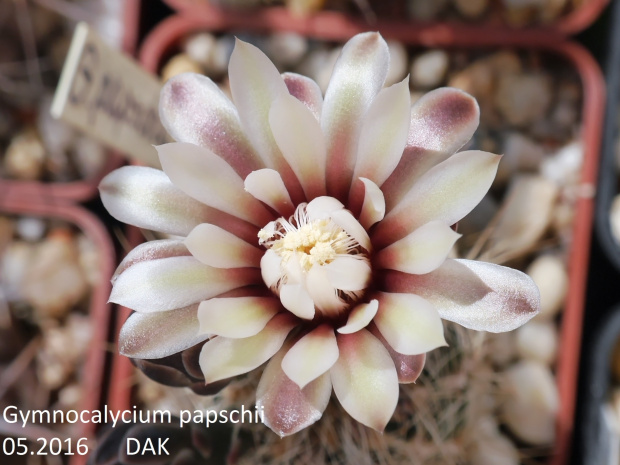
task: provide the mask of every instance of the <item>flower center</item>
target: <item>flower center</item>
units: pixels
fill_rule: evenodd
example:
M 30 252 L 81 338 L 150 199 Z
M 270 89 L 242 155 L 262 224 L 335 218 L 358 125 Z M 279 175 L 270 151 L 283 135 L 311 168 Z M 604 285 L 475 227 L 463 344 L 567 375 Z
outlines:
M 312 203 L 299 205 L 290 219 L 280 218 L 267 224 L 258 234 L 260 244 L 268 249 L 261 261 L 261 271 L 265 282 L 273 292 L 280 296 L 283 306 L 300 317 L 309 319 L 314 318 L 316 310 L 323 316 L 339 317 L 362 295 L 370 280 L 371 271 L 367 252 L 354 236 L 355 232 L 363 229 L 351 214 L 341 206 L 333 211 L 319 209 Z M 346 220 L 341 219 L 343 214 Z

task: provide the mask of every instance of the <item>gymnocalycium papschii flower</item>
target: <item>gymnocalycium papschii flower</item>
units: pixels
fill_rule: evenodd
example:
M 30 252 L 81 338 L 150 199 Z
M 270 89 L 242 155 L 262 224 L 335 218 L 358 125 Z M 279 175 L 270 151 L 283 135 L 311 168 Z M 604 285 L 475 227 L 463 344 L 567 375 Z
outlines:
M 161 92 L 160 117 L 175 142 L 157 147 L 163 171 L 128 165 L 108 175 L 100 185 L 102 201 L 112 215 L 123 222 L 185 238 L 147 242 L 131 251 L 115 272 L 110 300 L 135 310 L 121 331 L 121 352 L 134 358 L 159 359 L 204 342 L 199 361 L 207 385 L 248 372 L 268 362 L 257 388 L 257 403 L 264 408 L 266 425 L 282 436 L 294 433 L 319 420 L 333 391 L 344 409 L 359 422 L 382 432 L 396 407 L 400 383 L 414 383 L 424 366 L 425 353 L 445 344 L 442 317 L 471 329 L 498 332 L 513 330 L 533 317 L 539 309 L 539 292 L 532 280 L 520 271 L 488 263 L 446 258 L 460 235 L 451 228 L 485 196 L 495 176 L 500 156 L 476 150 L 455 153 L 470 139 L 479 122 L 479 107 L 472 97 L 458 89 L 444 88 L 429 92 L 411 107 L 407 79 L 384 89 L 389 60 L 388 46 L 378 33 L 362 33 L 353 38 L 343 47 L 324 98 L 316 83 L 295 73 L 281 74 L 258 48 L 238 40 L 228 66 L 232 103 L 208 77 L 187 73 L 169 80 Z

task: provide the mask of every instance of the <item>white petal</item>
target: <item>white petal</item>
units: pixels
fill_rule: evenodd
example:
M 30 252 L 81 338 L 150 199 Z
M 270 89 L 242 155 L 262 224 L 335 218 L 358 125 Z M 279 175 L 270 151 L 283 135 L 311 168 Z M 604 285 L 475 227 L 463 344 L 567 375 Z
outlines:
M 173 185 L 171 181 L 162 171 L 147 167 L 127 166 L 116 170 L 106 176 L 101 182 L 99 188 L 102 202 L 110 214 L 119 221 L 143 228 L 172 234 L 185 236 L 198 224 L 205 222 L 213 222 L 218 213 L 224 215 L 208 207 L 195 200 Z
M 225 230 L 214 225 L 208 224 L 202 224 L 195 227 L 185 240 L 185 244 L 193 256 L 205 264 L 213 267 L 221 268 L 258 267 L 263 253 L 261 250 L 251 245 Z
M 361 131 L 355 169 L 353 178 L 364 177 L 369 179 L 378 185 L 383 184 L 398 164 L 406 144 L 411 118 L 411 110 L 408 77 L 401 82 L 390 87 L 382 89 L 376 97 L 364 118 Z
M 364 198 L 359 219 L 360 224 L 367 230 L 373 225 L 384 218 L 386 209 L 384 196 L 380 188 L 375 183 L 368 179 L 361 177 L 358 179 L 364 184 Z
M 147 242 L 139 245 L 129 252 L 125 258 L 120 263 L 111 279 L 113 284 L 119 275 L 131 266 L 139 262 L 177 256 L 191 256 L 190 252 L 184 244 L 182 240 L 158 240 Z
M 304 104 L 291 95 L 282 95 L 274 101 L 269 114 L 269 121 L 273 135 L 284 157 L 294 172 L 301 184 L 307 199 L 311 199 L 325 194 L 325 170 L 326 150 L 322 131 L 316 118 Z
M 416 355 L 428 352 L 438 347 L 447 345 L 445 341 L 442 322 L 438 312 L 430 303 L 421 297 L 413 294 L 381 293 L 376 294 L 379 304 L 379 309 L 374 319 L 374 323 L 390 345 L 396 352 L 406 355 Z
M 290 216 L 294 210 L 294 205 L 293 205 L 289 194 L 280 175 L 277 171 L 270 169 L 262 169 L 251 173 L 245 178 L 244 185 L 246 191 L 256 198 L 272 208 L 282 216 Z
M 343 209 L 344 205 L 333 197 L 324 196 L 318 197 L 309 202 L 306 207 L 306 213 L 310 220 L 324 219 L 329 217 L 332 212 Z
M 282 313 L 272 318 L 262 331 L 255 335 L 247 338 L 237 339 L 222 337 L 216 337 L 210 340 L 204 345 L 200 355 L 200 365 L 207 384 L 220 380 L 225 379 L 251 371 L 264 363 L 278 351 L 284 342 L 288 334 L 295 325 L 293 317 L 286 313 Z
M 110 301 L 130 308 L 140 312 L 155 312 L 184 307 L 218 295 L 233 289 L 256 283 L 260 278 L 256 269 L 248 268 L 218 269 L 210 267 L 191 257 L 181 256 L 136 263 L 118 276 L 110 296 Z
M 262 226 L 269 221 L 271 216 L 264 206 L 244 190 L 242 178 L 222 159 L 205 148 L 187 143 L 170 143 L 156 147 L 163 169 L 175 185 L 192 197 L 208 205 L 247 221 L 258 226 Z
M 239 112 L 242 125 L 252 144 L 261 157 L 266 167 L 275 169 L 280 173 L 292 197 L 296 200 L 294 189 L 301 189 L 290 167 L 282 156 L 273 136 L 269 123 L 269 112 L 272 104 L 280 95 L 287 95 L 288 91 L 280 74 L 264 53 L 254 46 L 237 39 L 229 64 L 229 71 L 230 87 L 234 102 Z
M 329 325 L 323 324 L 304 336 L 293 345 L 288 351 L 282 361 L 282 368 L 286 375 L 302 389 L 321 375 L 327 372 L 333 365 L 337 361 L 339 353 L 336 339 L 333 328 Z
M 338 329 L 338 332 L 342 334 L 350 334 L 358 331 L 366 327 L 372 320 L 375 316 L 378 310 L 378 301 L 374 299 L 367 303 L 359 304 L 352 310 L 348 317 L 346 325 Z
M 363 118 L 377 93 L 382 89 L 386 77 L 389 61 L 389 51 L 386 43 L 377 32 L 367 32 L 355 36 L 346 43 L 336 64 L 326 92 L 321 119 L 321 125 L 326 138 L 327 150 L 327 188 L 328 194 L 340 199 L 346 199 L 350 188 Z
M 337 210 L 330 213 L 330 217 L 333 222 L 344 230 L 348 234 L 352 237 L 364 248 L 369 252 L 373 251 L 370 239 L 365 229 L 349 211 L 344 209 L 342 210 Z
M 267 250 L 261 259 L 260 265 L 261 269 L 261 273 L 263 280 L 268 287 L 273 287 L 282 276 L 281 264 L 282 260 L 278 254 L 271 250 Z
M 358 291 L 366 288 L 371 278 L 371 270 L 370 266 L 366 261 L 349 256 L 340 256 L 324 267 L 327 277 L 334 288 L 346 291 Z
M 317 83 L 308 77 L 294 73 L 289 72 L 281 74 L 290 94 L 302 102 L 312 113 L 318 121 L 322 112 L 323 100 L 322 93 Z
M 262 375 L 256 391 L 256 406 L 264 412 L 264 424 L 282 437 L 296 433 L 319 420 L 328 404 L 331 395 L 332 387 L 330 377 L 328 373 L 319 377 L 302 389 L 285 375 L 281 367 L 283 358 L 289 348 L 285 345 L 268 363 Z
M 397 204 L 375 228 L 373 232 L 373 243 L 378 249 L 404 237 L 414 230 L 426 223 L 436 220 L 452 225 L 460 220 L 476 206 L 488 191 L 495 176 L 501 156 L 479 151 L 459 152 L 442 163 L 434 167 L 421 177 L 399 204 Z
M 394 364 L 388 352 L 381 342 L 365 329 L 351 334 L 339 334 L 337 338 L 340 355 L 338 360 L 330 370 L 332 382 L 335 394 L 346 411 L 355 419 L 361 423 L 380 432 L 384 429 L 391 417 L 396 407 L 399 394 L 398 380 Z
M 347 306 L 339 299 L 335 288 L 331 285 L 323 266 L 316 265 L 311 268 L 306 275 L 305 286 L 313 301 L 316 308 L 327 313 L 338 313 Z
M 155 313 L 133 313 L 123 325 L 119 335 L 119 352 L 128 357 L 144 359 L 153 359 L 162 358 L 185 350 L 207 339 L 210 334 L 203 334 L 198 332 L 199 326 L 197 315 L 197 304 L 185 308 Z
M 376 255 L 376 264 L 380 267 L 416 274 L 426 274 L 438 268 L 446 259 L 454 244 L 461 236 L 446 224 L 438 221 L 434 221 L 423 225 L 407 236 L 382 250 Z
M 265 326 L 278 312 L 281 308 L 277 299 L 270 297 L 232 297 L 228 298 L 214 298 L 200 303 L 197 313 L 200 326 L 200 334 L 211 334 L 231 338 L 243 338 L 253 336 L 262 330 Z
M 534 282 L 525 273 L 506 267 L 477 261 L 448 259 L 436 270 L 423 276 L 390 271 L 383 275 L 383 287 L 390 292 L 412 292 L 429 301 L 438 311 L 441 318 L 456 322 L 470 329 L 494 332 L 502 332 L 514 330 L 535 316 L 540 307 L 540 294 Z
M 192 73 L 183 73 L 172 78 L 165 83 L 161 91 L 159 107 L 161 120 L 168 133 L 178 142 L 187 142 L 208 148 L 223 159 L 243 178 L 252 171 L 263 168 L 264 164 L 255 152 L 243 131 L 236 108 L 215 83 L 205 76 Z
M 288 310 L 300 318 L 311 320 L 314 316 L 315 312 L 314 303 L 312 299 L 302 284 L 285 284 L 280 289 L 280 298 L 283 306 Z

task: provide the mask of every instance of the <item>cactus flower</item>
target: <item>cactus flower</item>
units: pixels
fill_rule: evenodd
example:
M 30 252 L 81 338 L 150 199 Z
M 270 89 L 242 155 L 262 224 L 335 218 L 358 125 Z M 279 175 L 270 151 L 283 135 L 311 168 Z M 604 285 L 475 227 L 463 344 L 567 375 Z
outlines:
M 135 310 L 121 331 L 121 352 L 135 358 L 158 359 L 203 343 L 199 364 L 207 384 L 226 380 L 266 365 L 257 388 L 257 403 L 264 408 L 266 425 L 281 436 L 297 432 L 320 419 L 333 391 L 346 412 L 362 424 L 382 432 L 397 406 L 399 383 L 414 383 L 423 368 L 426 353 L 445 344 L 442 318 L 476 330 L 499 332 L 513 330 L 533 317 L 539 309 L 539 292 L 531 279 L 519 271 L 489 263 L 447 258 L 459 235 L 452 227 L 479 203 L 494 180 L 500 156 L 478 150 L 456 152 L 470 139 L 479 122 L 479 107 L 472 97 L 458 89 L 434 89 L 411 106 L 408 80 L 384 88 L 389 61 L 388 47 L 379 33 L 363 33 L 352 38 L 343 48 L 324 97 L 314 81 L 294 73 L 281 74 L 258 48 L 238 40 L 229 64 L 231 100 L 207 77 L 186 73 L 167 81 L 161 93 L 160 117 L 175 142 L 156 147 L 164 171 L 131 165 L 112 172 L 100 184 L 101 197 L 108 211 L 122 222 L 180 237 L 148 242 L 131 251 L 115 272 L 110 300 Z

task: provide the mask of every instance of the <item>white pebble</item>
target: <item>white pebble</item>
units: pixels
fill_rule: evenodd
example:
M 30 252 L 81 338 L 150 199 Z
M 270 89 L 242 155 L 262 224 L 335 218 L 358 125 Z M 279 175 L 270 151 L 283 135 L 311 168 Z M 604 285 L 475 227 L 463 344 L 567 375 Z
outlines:
M 43 238 L 46 230 L 46 225 L 45 221 L 39 218 L 31 217 L 19 217 L 16 222 L 16 230 L 19 236 L 26 241 L 34 242 Z
M 517 349 L 520 356 L 525 359 L 538 361 L 548 365 L 552 365 L 556 359 L 558 344 L 558 336 L 556 326 L 553 322 L 543 321 L 542 322 L 534 320 L 527 323 L 516 331 L 516 335 Z
M 210 33 L 203 32 L 193 35 L 186 40 L 184 44 L 183 50 L 191 59 L 205 68 L 210 65 L 216 44 L 216 38 Z
M 561 185 L 568 185 L 575 184 L 579 179 L 584 154 L 581 142 L 575 141 L 561 148 L 554 154 L 545 158 L 541 164 L 540 171 L 543 176 Z
M 106 152 L 102 145 L 87 136 L 81 136 L 74 142 L 74 157 L 79 173 L 82 178 L 91 178 L 100 172 L 105 162 Z
M 449 63 L 449 58 L 446 52 L 442 50 L 431 50 L 416 57 L 413 61 L 410 72 L 413 86 L 424 88 L 432 88 L 440 85 L 447 71 Z
M 389 86 L 395 83 L 402 81 L 406 76 L 408 61 L 408 57 L 406 49 L 403 44 L 397 41 L 387 41 L 390 55 L 390 59 L 388 71 L 386 79 L 385 86 Z
M 502 417 L 509 429 L 522 440 L 533 445 L 545 445 L 554 443 L 556 417 L 559 407 L 559 398 L 554 378 L 549 368 L 540 362 L 530 361 L 521 361 L 505 372 L 504 386 L 506 397 L 502 410 Z
M 564 262 L 557 255 L 547 254 L 538 257 L 531 263 L 526 272 L 534 281 L 540 290 L 541 300 L 541 309 L 536 319 L 542 321 L 551 319 L 556 316 L 563 304 L 568 290 L 568 276 Z
M 481 16 L 486 10 L 488 6 L 488 0 L 453 0 L 454 5 L 459 12 L 466 18 L 475 18 Z
M 272 58 L 275 63 L 285 68 L 294 66 L 301 60 L 308 50 L 308 43 L 306 38 L 298 34 L 290 32 L 274 33 L 265 40 L 265 53 Z
M 500 77 L 499 82 L 495 96 L 495 106 L 509 123 L 513 125 L 520 126 L 530 124 L 544 117 L 550 105 L 552 96 L 551 82 L 547 75 L 540 74 L 523 73 L 521 74 L 505 74 Z

